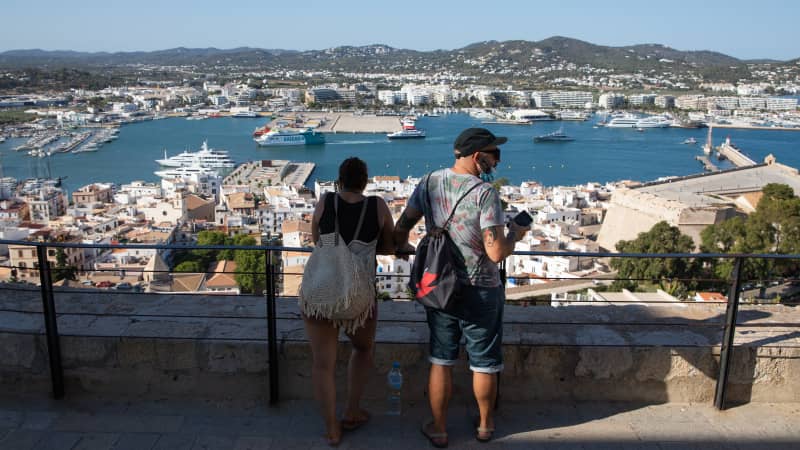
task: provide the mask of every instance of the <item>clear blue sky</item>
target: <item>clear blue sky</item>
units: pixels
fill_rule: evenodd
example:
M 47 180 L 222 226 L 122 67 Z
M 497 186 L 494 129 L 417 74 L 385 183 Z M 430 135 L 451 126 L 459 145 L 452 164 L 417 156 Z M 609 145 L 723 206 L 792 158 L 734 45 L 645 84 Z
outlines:
M 377 43 L 416 50 L 455 49 L 478 41 L 519 39 L 534 41 L 557 35 L 571 37 L 602 45 L 619 46 L 643 43 L 659 43 L 681 50 L 714 50 L 742 59 L 767 58 L 785 60 L 800 57 L 800 0 L 672 0 L 660 1 L 598 0 L 588 1 L 548 0 L 544 2 L 529 0 L 426 0 L 327 0 L 272 1 L 226 0 L 141 0 L 127 1 L 105 0 L 3 0 L 0 4 L 0 50 L 41 48 L 47 50 L 114 51 L 157 50 L 181 46 L 229 48 L 243 46 L 302 50 Z

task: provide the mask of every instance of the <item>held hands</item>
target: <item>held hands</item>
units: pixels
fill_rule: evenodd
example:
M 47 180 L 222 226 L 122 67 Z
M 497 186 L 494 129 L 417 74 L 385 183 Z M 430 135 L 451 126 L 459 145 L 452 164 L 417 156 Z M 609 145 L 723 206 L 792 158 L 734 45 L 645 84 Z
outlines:
M 408 260 L 409 254 L 413 254 L 415 251 L 415 247 L 407 242 L 402 246 L 396 247 L 395 254 L 396 258 L 404 260 Z

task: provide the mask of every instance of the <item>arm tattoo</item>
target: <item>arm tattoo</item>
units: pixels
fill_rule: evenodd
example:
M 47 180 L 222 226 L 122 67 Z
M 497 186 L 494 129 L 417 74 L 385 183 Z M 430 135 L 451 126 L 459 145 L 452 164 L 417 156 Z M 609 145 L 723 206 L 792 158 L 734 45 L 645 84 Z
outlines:
M 485 236 L 484 240 L 487 247 L 492 247 L 494 244 L 497 236 L 494 227 L 490 227 L 485 230 Z

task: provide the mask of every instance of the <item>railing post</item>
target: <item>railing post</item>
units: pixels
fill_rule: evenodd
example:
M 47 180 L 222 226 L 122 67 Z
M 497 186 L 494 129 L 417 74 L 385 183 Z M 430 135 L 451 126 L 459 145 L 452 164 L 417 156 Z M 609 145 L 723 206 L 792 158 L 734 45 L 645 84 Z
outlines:
M 276 310 L 276 288 L 273 257 L 272 250 L 267 249 L 265 254 L 266 262 L 266 284 L 267 306 L 268 338 L 269 378 L 269 401 L 270 405 L 276 405 L 279 400 L 279 391 L 277 337 Z
M 61 357 L 60 342 L 57 326 L 57 319 L 54 301 L 51 270 L 46 255 L 47 249 L 45 245 L 38 245 L 36 248 L 37 254 L 43 310 L 51 379 L 53 395 L 55 399 L 60 399 L 64 397 L 64 377 Z
M 725 409 L 725 396 L 731 360 L 733 352 L 734 336 L 738 310 L 742 259 L 741 257 L 737 257 L 734 262 L 734 266 L 732 274 L 732 280 L 728 298 L 724 330 L 720 353 L 720 365 L 715 394 L 714 405 L 716 409 L 721 410 Z

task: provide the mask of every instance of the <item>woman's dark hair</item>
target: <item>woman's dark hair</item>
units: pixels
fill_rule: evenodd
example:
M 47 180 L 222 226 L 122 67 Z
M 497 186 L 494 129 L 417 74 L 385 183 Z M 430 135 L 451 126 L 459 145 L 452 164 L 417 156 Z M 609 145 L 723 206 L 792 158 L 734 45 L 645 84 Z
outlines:
M 357 191 L 363 191 L 367 185 L 368 175 L 366 162 L 356 157 L 351 157 L 344 160 L 339 167 L 339 175 L 338 182 L 340 190 Z

